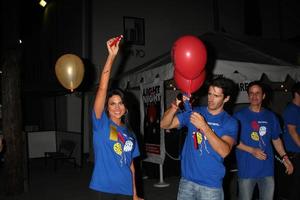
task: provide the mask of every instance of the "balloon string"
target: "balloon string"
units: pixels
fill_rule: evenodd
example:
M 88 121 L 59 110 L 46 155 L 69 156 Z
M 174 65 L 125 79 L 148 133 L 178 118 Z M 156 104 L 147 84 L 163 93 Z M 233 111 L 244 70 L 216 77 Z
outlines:
M 188 80 L 189 84 L 188 85 L 188 96 L 191 96 L 191 88 L 192 80 Z

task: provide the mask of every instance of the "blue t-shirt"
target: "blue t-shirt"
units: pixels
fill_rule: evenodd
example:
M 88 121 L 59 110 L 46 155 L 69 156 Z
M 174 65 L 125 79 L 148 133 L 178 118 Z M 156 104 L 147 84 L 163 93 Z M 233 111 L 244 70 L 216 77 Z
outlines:
M 105 112 L 103 112 L 101 118 L 97 119 L 93 111 L 92 121 L 93 119 L 93 138 L 95 162 L 92 178 L 90 184 L 90 188 L 99 191 L 108 193 L 128 195 L 133 195 L 132 180 L 132 175 L 130 170 L 130 166 L 133 158 L 139 156 L 139 151 L 137 142 L 136 138 L 134 134 L 128 131 L 126 127 L 116 125 L 113 121 L 110 120 Z
M 177 114 L 178 120 L 179 118 L 180 127 L 184 126 L 188 127 L 188 133 L 182 150 L 181 157 L 181 176 L 188 180 L 196 183 L 202 185 L 215 188 L 222 188 L 222 181 L 225 174 L 225 168 L 223 162 L 223 158 L 212 148 L 204 134 L 199 131 L 190 121 L 191 112 L 185 112 Z M 197 112 L 201 114 L 205 119 L 213 131 L 220 137 L 227 135 L 231 137 L 236 140 L 237 136 L 238 126 L 237 121 L 224 111 L 216 115 L 212 115 L 208 112 L 207 107 L 195 107 L 192 112 Z
M 296 126 L 296 130 L 299 136 L 300 132 L 300 107 L 294 104 L 295 103 L 290 103 L 285 109 L 283 115 L 285 125 L 284 130 L 283 138 L 287 151 L 291 152 L 295 152 L 300 153 L 300 148 L 294 141 L 288 131 L 287 125 L 294 125 Z
M 271 143 L 273 139 L 278 139 L 281 132 L 280 124 L 275 114 L 269 110 L 265 109 L 259 112 L 253 112 L 247 107 L 236 113 L 233 115 L 240 121 L 240 141 L 244 143 L 245 145 L 262 149 L 267 155 L 267 160 L 260 160 L 256 158 L 251 154 L 245 151 L 236 148 L 236 155 L 238 171 L 238 176 L 241 178 L 261 178 L 274 175 L 274 162 L 273 147 Z

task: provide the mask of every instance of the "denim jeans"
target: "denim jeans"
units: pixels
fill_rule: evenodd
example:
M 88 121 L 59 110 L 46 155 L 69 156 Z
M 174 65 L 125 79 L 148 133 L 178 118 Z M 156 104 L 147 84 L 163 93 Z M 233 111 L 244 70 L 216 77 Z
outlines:
M 177 196 L 177 200 L 223 200 L 224 198 L 223 188 L 213 188 L 205 186 L 200 185 L 196 183 L 189 181 L 183 178 L 181 178 L 179 185 L 178 195 Z
M 238 179 L 239 193 L 239 200 L 251 200 L 256 182 L 258 185 L 259 195 L 259 199 L 262 200 L 273 200 L 274 190 L 275 185 L 273 176 L 271 176 L 267 177 L 254 179 L 248 178 L 250 179 L 244 179 L 240 178 Z

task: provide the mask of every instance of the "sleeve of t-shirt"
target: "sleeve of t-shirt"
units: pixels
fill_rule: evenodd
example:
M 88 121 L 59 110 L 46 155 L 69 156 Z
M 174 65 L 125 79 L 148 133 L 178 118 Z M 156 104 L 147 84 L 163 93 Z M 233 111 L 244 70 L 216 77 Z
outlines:
M 135 140 L 134 149 L 132 153 L 132 157 L 134 158 L 139 156 L 140 155 L 138 143 L 136 137 L 135 138 L 134 142 Z
M 235 118 L 231 117 L 226 124 L 226 133 L 225 131 L 224 135 L 227 135 L 231 137 L 236 141 L 237 141 L 238 131 L 238 122 Z
M 285 110 L 283 115 L 284 121 L 286 124 L 295 125 L 297 125 L 297 118 L 294 116 L 297 116 L 291 107 L 287 107 L 286 110 Z
M 106 123 L 108 122 L 108 117 L 105 111 L 101 113 L 103 114 L 99 117 L 101 118 L 97 118 L 94 109 L 92 112 L 92 120 L 93 128 L 94 132 L 98 132 L 94 130 L 96 130 L 100 128 Z

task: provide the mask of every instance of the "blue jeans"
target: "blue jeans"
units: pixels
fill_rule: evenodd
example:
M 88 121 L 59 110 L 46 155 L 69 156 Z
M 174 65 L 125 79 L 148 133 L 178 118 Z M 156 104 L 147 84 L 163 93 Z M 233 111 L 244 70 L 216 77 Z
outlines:
M 274 190 L 275 185 L 274 183 L 274 179 L 273 175 L 268 177 L 253 179 L 252 178 L 246 179 L 240 178 L 238 179 L 239 193 L 239 200 L 251 200 L 256 183 L 258 184 L 259 194 L 259 199 L 262 200 L 273 200 Z
M 196 183 L 189 181 L 183 178 L 181 178 L 179 185 L 178 195 L 177 196 L 177 200 L 223 200 L 224 198 L 223 188 L 213 188 L 205 186 L 200 185 Z

